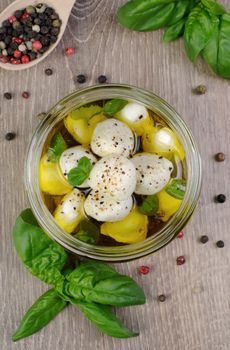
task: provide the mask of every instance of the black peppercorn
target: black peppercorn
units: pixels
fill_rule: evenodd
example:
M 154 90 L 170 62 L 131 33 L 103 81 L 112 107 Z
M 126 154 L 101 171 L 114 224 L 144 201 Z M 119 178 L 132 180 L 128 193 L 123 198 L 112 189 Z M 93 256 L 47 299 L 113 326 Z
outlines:
M 5 135 L 5 139 L 8 141 L 9 141 L 13 140 L 16 136 L 17 135 L 13 132 L 9 132 Z
M 86 76 L 82 74 L 79 74 L 77 77 L 77 81 L 80 85 L 81 84 L 86 82 Z
M 2 27 L 10 27 L 11 25 L 12 24 L 8 21 L 10 20 L 4 20 L 2 23 Z
M 225 160 L 225 154 L 221 152 L 220 152 L 216 154 L 215 157 L 216 161 L 221 162 Z
M 53 74 L 53 70 L 49 68 L 47 68 L 46 70 L 45 68 L 45 73 L 47 76 L 51 76 Z
M 200 242 L 204 244 L 208 242 L 209 240 L 208 236 L 207 235 L 203 235 L 202 237 L 201 235 Z
M 226 196 L 224 194 L 220 194 L 216 196 L 216 201 L 219 203 L 224 203 L 226 200 Z
M 18 10 L 14 12 L 14 16 L 18 19 L 22 16 L 23 12 L 22 10 Z
M 157 298 L 159 302 L 164 302 L 166 299 L 166 297 L 163 293 L 161 296 L 160 294 Z
M 43 34 L 47 34 L 49 32 L 49 28 L 46 26 L 42 26 L 40 30 L 41 33 Z
M 220 240 L 216 242 L 216 246 L 219 248 L 223 248 L 225 244 L 224 243 L 222 240 Z
M 53 34 L 50 38 L 50 43 L 54 44 L 57 40 L 57 36 L 53 36 Z
M 100 75 L 98 78 L 98 82 L 101 83 L 106 83 L 107 79 L 108 78 L 104 75 Z
M 12 94 L 8 92 L 6 92 L 5 91 L 4 96 L 7 100 L 11 100 L 12 98 Z

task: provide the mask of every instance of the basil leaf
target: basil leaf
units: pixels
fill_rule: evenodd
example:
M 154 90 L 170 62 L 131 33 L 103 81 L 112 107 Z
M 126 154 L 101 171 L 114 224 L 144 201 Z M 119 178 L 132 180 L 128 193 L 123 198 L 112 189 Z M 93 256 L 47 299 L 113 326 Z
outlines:
M 193 8 L 189 15 L 185 25 L 184 39 L 186 52 L 191 61 L 194 61 L 207 44 L 211 37 L 215 29 L 215 27 L 219 20 L 216 16 L 211 14 L 204 9 L 200 4 L 194 8 Z
M 102 112 L 102 107 L 101 107 L 97 105 L 92 105 L 85 107 L 81 107 L 72 111 L 71 110 L 70 117 L 75 120 L 81 119 L 85 119 L 84 120 L 88 121 L 94 116 Z
M 67 146 L 65 141 L 61 134 L 62 133 L 58 133 L 54 135 L 51 141 L 50 146 L 48 150 L 48 160 L 55 163 L 58 162 L 59 159 L 64 150 L 67 149 Z
M 117 14 L 118 20 L 120 24 L 130 29 L 141 31 L 149 31 L 158 29 L 165 26 L 171 17 L 175 7 L 175 5 L 178 0 L 173 1 L 171 0 L 143 0 L 141 1 L 137 0 L 133 0 L 128 2 L 124 5 L 119 8 Z
M 96 302 L 101 304 L 119 306 L 125 306 L 141 304 L 145 304 L 145 296 L 143 291 L 137 283 L 128 276 L 121 275 L 109 266 L 99 262 L 87 262 L 82 264 L 78 267 L 70 274 L 66 278 L 68 282 L 60 284 L 58 291 L 71 302 L 74 303 L 79 300 L 83 300 L 89 302 Z
M 69 184 L 75 187 L 81 185 L 89 176 L 90 172 L 92 169 L 92 165 L 90 160 L 88 157 L 84 156 L 78 161 L 77 167 L 71 169 L 67 176 L 68 180 Z
M 183 200 L 186 190 L 186 184 L 185 180 L 179 179 L 174 179 L 165 189 L 165 190 L 168 194 L 177 199 Z
M 215 15 L 221 15 L 227 12 L 223 5 L 222 5 L 214 0 L 201 0 L 201 3 L 207 8 L 209 12 Z
M 105 103 L 103 110 L 106 115 L 110 117 L 113 117 L 114 115 L 115 114 L 124 108 L 127 103 L 128 105 L 128 101 L 127 101 L 120 99 L 114 99 Z
M 137 333 L 133 332 L 123 325 L 122 323 L 115 315 L 112 311 L 111 307 L 104 305 L 100 305 L 96 303 L 87 303 L 79 300 L 78 305 L 80 309 L 88 319 L 96 325 L 99 330 L 108 335 L 112 337 L 119 338 L 127 338 L 139 335 Z
M 224 14 L 220 19 L 219 25 L 216 25 L 214 33 L 211 39 L 208 43 L 204 49 L 202 53 L 204 58 L 214 71 L 216 73 L 222 77 L 226 79 L 230 79 L 230 14 Z
M 139 208 L 139 210 L 142 214 L 149 215 L 149 216 L 154 215 L 157 211 L 159 207 L 159 201 L 157 196 L 155 195 L 149 195 L 144 199 L 142 204 Z
M 84 220 L 80 222 L 80 230 L 73 236 L 80 240 L 87 243 L 92 244 L 97 244 L 98 241 L 100 236 L 100 231 L 98 227 L 96 225 L 91 222 L 87 220 Z
M 182 18 L 181 20 L 167 28 L 163 36 L 163 41 L 168 42 L 175 40 L 181 36 L 183 35 L 184 31 L 185 25 L 187 18 Z
M 13 240 L 17 253 L 28 270 L 34 275 L 46 283 L 55 285 L 64 278 L 61 273 L 62 270 L 67 260 L 67 254 L 63 248 L 55 242 L 50 239 L 39 226 L 31 210 L 27 209 L 21 213 L 16 220 L 13 230 Z
M 190 0 L 179 0 L 175 5 L 174 11 L 173 12 L 168 22 L 167 21 L 167 26 L 170 26 L 177 23 L 181 20 L 182 20 L 184 16 L 186 16 L 189 11 L 191 10 L 191 6 L 193 7 L 195 4 L 195 2 Z M 193 3 L 193 6 L 190 4 Z
M 18 328 L 12 337 L 12 341 L 17 341 L 21 339 L 29 336 L 33 334 L 38 331 L 49 323 L 67 304 L 67 302 L 60 298 L 57 292 L 53 288 L 42 295 L 29 309 L 26 313 L 21 322 Z

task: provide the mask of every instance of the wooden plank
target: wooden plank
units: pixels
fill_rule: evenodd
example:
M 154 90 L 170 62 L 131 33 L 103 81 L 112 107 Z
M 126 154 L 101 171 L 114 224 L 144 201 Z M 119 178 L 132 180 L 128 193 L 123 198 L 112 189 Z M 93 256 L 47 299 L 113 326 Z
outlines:
M 213 195 L 224 192 L 230 198 L 229 182 L 230 164 L 229 160 L 230 140 L 229 134 L 230 126 L 229 110 L 230 100 L 230 83 L 215 76 L 200 59 L 195 66 L 186 58 L 182 40 L 167 44 L 161 42 L 162 32 L 136 33 L 122 28 L 116 23 L 115 14 L 118 6 L 126 1 L 108 0 L 78 0 L 72 12 L 68 27 L 59 47 L 44 62 L 28 71 L 20 72 L 12 72 L 0 71 L 0 127 L 1 131 L 0 144 L 1 151 L 0 164 L 1 173 L 0 182 L 1 243 L 0 247 L 1 323 L 0 332 L 1 348 L 5 350 L 36 350 L 45 349 L 66 350 L 72 348 L 80 350 L 96 349 L 125 350 L 228 350 L 230 342 L 230 278 L 229 200 L 223 205 L 213 203 Z M 202 196 L 196 213 L 185 231 L 185 239 L 175 241 L 154 255 L 133 262 L 116 265 L 117 269 L 135 278 L 145 289 L 147 296 L 147 304 L 117 311 L 129 327 L 140 331 L 140 337 L 128 340 L 115 340 L 102 335 L 73 307 L 64 310 L 54 321 L 38 334 L 14 344 L 10 340 L 10 336 L 17 326 L 24 312 L 47 287 L 30 275 L 19 261 L 12 246 L 11 229 L 17 214 L 28 205 L 23 185 L 23 165 L 25 152 L 37 122 L 36 114 L 48 109 L 61 98 L 79 86 L 74 83 L 74 76 L 84 72 L 88 77 L 86 85 L 93 85 L 100 74 L 106 74 L 110 82 L 127 83 L 152 90 L 173 105 L 189 125 L 198 142 L 202 156 L 204 177 Z M 201 82 L 209 88 L 207 94 L 198 97 L 190 91 Z M 151 266 L 151 274 L 139 277 L 137 269 L 142 263 Z M 218 163 L 213 160 L 213 155 L 220 151 L 225 152 L 227 156 L 226 162 Z M 66 46 L 76 46 L 76 55 L 67 58 L 62 54 Z M 10 142 L 4 141 L 4 134 L 9 131 L 17 131 L 17 140 Z M 176 257 L 182 254 L 186 255 L 186 265 L 178 267 L 175 262 Z M 205 233 L 211 238 L 207 245 L 198 244 L 198 238 Z M 223 250 L 215 248 L 215 242 L 222 238 L 227 246 Z M 166 303 L 157 303 L 156 296 L 164 292 L 167 296 Z M 3 98 L 4 91 L 11 91 L 14 96 L 10 102 Z M 54 75 L 48 78 L 44 73 L 44 69 L 49 67 L 54 68 Z M 29 100 L 23 100 L 20 93 L 27 89 L 31 95 Z M 0 11 L 10 2 L 10 0 L 1 0 Z

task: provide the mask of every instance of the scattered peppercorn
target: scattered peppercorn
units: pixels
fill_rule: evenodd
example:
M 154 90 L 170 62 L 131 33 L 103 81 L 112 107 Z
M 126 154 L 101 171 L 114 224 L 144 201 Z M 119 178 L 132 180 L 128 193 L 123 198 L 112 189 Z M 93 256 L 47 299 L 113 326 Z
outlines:
M 157 298 L 158 301 L 160 302 L 164 302 L 166 299 L 166 297 L 163 293 L 161 296 L 160 294 Z
M 177 236 L 177 238 L 181 239 L 182 238 L 184 237 L 184 234 L 182 230 Z
M 178 256 L 176 260 L 177 264 L 178 265 L 183 265 L 185 262 L 186 261 L 184 256 L 179 256 L 179 258 Z
M 103 84 L 101 83 L 106 83 L 107 79 L 108 78 L 104 75 L 100 75 L 98 78 L 98 83 Z
M 224 194 L 220 194 L 215 197 L 216 201 L 216 202 L 220 203 L 224 203 L 226 200 L 226 196 Z
M 74 54 L 75 51 L 73 47 L 69 47 L 65 49 L 65 54 L 66 56 L 70 56 Z
M 45 68 L 45 73 L 47 76 L 51 76 L 53 74 L 53 70 L 51 68 L 47 68 L 46 70 Z
M 22 93 L 22 97 L 26 99 L 28 99 L 30 95 L 29 92 L 25 91 L 23 92 Z
M 7 100 L 11 100 L 12 98 L 12 94 L 8 92 L 6 92 L 5 94 L 4 92 L 4 96 Z
M 16 136 L 17 135 L 13 132 L 9 132 L 5 135 L 5 139 L 8 141 L 9 141 L 13 140 Z
M 220 240 L 216 242 L 216 246 L 219 248 L 223 248 L 225 244 L 224 243 L 222 240 Z
M 216 161 L 221 162 L 225 160 L 225 154 L 221 152 L 220 152 L 216 154 L 215 157 Z
M 86 82 L 86 76 L 82 74 L 81 74 L 77 76 L 77 82 L 80 84 L 82 84 Z
M 205 85 L 198 85 L 194 90 L 194 92 L 197 94 L 201 94 L 199 95 L 204 94 L 205 94 L 207 90 L 207 89 Z
M 38 114 L 37 117 L 39 119 L 43 119 L 46 115 L 46 113 L 44 112 L 42 112 Z
M 204 244 L 208 242 L 209 240 L 208 236 L 206 235 L 204 235 L 200 237 L 200 242 Z
M 147 266 L 143 266 L 145 265 L 139 267 L 139 273 L 143 275 L 147 275 L 150 271 L 150 268 Z

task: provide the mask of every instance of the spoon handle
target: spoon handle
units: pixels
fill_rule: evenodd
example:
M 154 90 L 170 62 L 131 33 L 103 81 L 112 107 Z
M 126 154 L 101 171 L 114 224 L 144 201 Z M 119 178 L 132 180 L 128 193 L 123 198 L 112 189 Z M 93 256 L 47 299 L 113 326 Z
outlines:
M 54 8 L 56 8 L 59 15 L 64 19 L 68 20 L 70 14 L 73 6 L 76 0 L 56 0 L 52 0 Z

